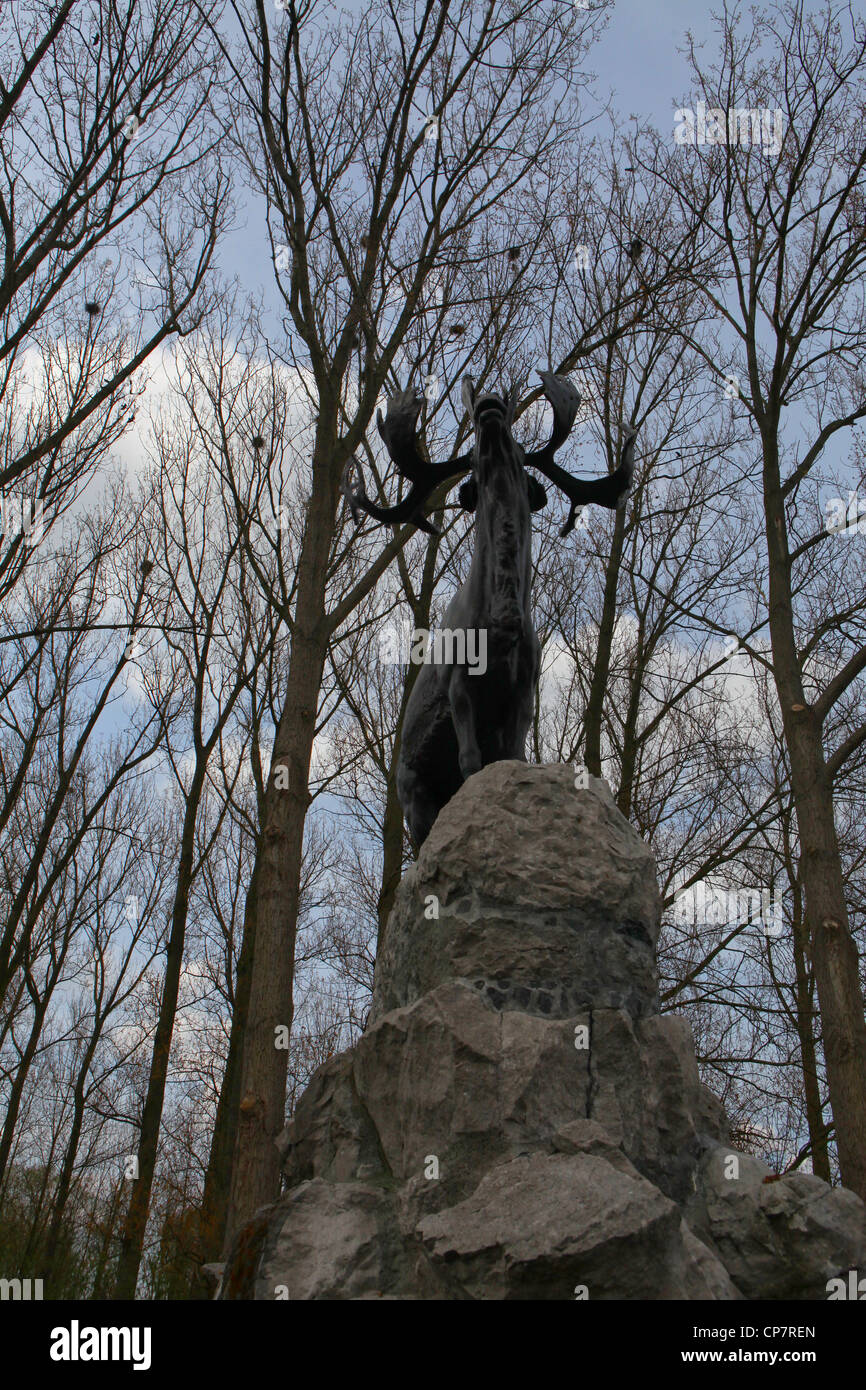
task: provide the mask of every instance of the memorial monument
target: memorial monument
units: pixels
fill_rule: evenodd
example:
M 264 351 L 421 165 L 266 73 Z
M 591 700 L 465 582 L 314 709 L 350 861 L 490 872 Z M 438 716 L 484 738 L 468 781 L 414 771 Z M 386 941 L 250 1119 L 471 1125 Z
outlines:
M 555 423 L 547 447 L 527 454 L 511 436 L 513 398 L 463 391 L 476 428 L 473 452 L 444 466 L 427 463 L 416 431 L 420 399 L 410 391 L 393 399 L 379 429 L 410 490 L 402 504 L 380 509 L 346 476 L 345 493 L 354 513 L 430 528 L 422 506 L 439 483 L 472 469 L 460 492 L 461 504 L 477 513 L 471 574 L 448 609 L 448 625 L 487 625 L 490 681 L 450 666 L 422 671 L 407 709 L 399 776 L 401 802 L 420 853 L 399 887 L 376 969 L 371 1015 L 360 1040 L 317 1070 L 280 1141 L 285 1193 L 238 1234 L 216 1291 L 218 1299 L 651 1300 L 827 1299 L 833 1281 L 866 1267 L 866 1203 L 802 1171 L 780 1175 L 732 1145 L 722 1107 L 700 1080 L 689 1023 L 659 1008 L 655 955 L 662 911 L 652 853 L 616 806 L 606 783 L 562 765 L 527 765 L 523 749 L 538 672 L 538 648 L 530 617 L 530 513 L 545 501 L 532 467 L 563 490 L 571 501 L 566 533 L 580 504 L 617 506 L 631 487 L 634 435 L 627 429 L 618 470 L 592 483 L 574 479 L 553 461 L 574 420 L 579 397 L 567 382 L 543 373 Z

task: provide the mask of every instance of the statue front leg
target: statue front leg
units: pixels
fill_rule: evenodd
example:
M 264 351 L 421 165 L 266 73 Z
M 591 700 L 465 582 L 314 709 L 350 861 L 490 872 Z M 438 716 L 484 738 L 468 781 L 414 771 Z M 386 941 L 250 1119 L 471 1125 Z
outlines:
M 430 832 L 441 808 L 441 804 L 421 777 L 412 769 L 402 764 L 398 767 L 397 780 L 398 795 L 415 849 L 420 849 Z
M 482 760 L 477 735 L 475 713 L 465 675 L 460 672 L 455 674 L 450 683 L 449 694 L 450 708 L 458 746 L 458 760 L 461 775 L 464 781 L 482 768 Z
M 540 646 L 536 634 L 532 632 L 525 658 L 517 672 L 513 697 L 513 707 L 502 742 L 501 758 L 526 761 L 526 740 L 533 722 L 540 662 Z

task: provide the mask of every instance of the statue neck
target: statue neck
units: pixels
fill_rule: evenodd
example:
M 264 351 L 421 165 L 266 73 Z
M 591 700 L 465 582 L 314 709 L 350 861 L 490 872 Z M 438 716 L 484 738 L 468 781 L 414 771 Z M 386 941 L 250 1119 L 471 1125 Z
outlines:
M 488 598 L 491 618 L 510 619 L 525 612 L 530 590 L 531 565 L 530 517 L 523 467 L 519 464 L 498 463 L 486 478 L 479 476 L 479 495 L 476 513 L 476 535 L 471 574 L 473 579 L 482 586 Z

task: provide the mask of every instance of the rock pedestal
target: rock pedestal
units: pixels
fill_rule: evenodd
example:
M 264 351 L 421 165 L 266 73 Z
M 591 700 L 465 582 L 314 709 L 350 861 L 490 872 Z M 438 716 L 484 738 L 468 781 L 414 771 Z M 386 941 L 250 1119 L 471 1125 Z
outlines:
M 828 1280 L 866 1265 L 866 1206 L 854 1195 L 801 1172 L 777 1178 L 758 1160 L 731 1149 L 722 1107 L 699 1080 L 690 1028 L 682 1017 L 659 1014 L 654 960 L 661 908 L 651 853 L 616 807 L 604 781 L 577 788 L 570 768 L 502 761 L 473 776 L 444 809 L 398 892 L 376 973 L 371 1019 L 360 1042 L 316 1071 L 284 1137 L 285 1195 L 239 1234 L 217 1297 L 271 1299 L 826 1299 Z

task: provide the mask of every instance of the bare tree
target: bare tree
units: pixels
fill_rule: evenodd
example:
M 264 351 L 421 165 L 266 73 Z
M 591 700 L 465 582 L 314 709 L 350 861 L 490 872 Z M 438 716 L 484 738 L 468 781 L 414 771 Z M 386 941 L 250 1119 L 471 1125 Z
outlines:
M 176 883 L 166 944 L 166 962 L 138 1146 L 138 1167 L 122 1238 L 115 1297 L 133 1299 L 143 1250 L 178 1003 L 191 888 L 210 846 L 197 848 L 196 835 L 211 762 L 229 731 L 238 703 L 274 641 L 268 614 L 245 597 L 249 584 L 240 534 L 233 524 L 234 510 L 199 443 L 194 386 L 186 373 L 183 410 L 176 410 L 156 428 L 157 455 L 142 513 L 151 544 L 147 612 L 160 637 L 152 636 L 148 653 L 141 656 L 146 694 L 165 723 L 165 756 L 183 800 Z M 225 441 L 227 449 L 246 442 L 249 422 L 244 412 Z M 241 775 L 238 761 L 233 779 Z
M 735 381 L 739 406 L 752 424 L 757 466 L 745 472 L 759 482 L 763 499 L 768 590 L 766 612 L 775 687 L 783 724 L 797 824 L 799 865 L 843 1184 L 866 1197 L 866 1034 L 857 947 L 851 931 L 834 809 L 833 768 L 860 748 L 866 737 L 866 723 L 856 727 L 835 747 L 827 746 L 828 722 L 866 669 L 866 647 L 859 613 L 834 615 L 831 638 L 802 632 L 802 595 L 813 550 L 839 544 L 827 530 L 803 534 L 803 508 L 825 452 L 866 415 L 862 367 L 866 338 L 861 289 L 866 247 L 862 233 L 866 155 L 860 134 L 866 97 L 866 30 L 848 6 L 827 3 L 809 14 L 797 0 L 780 0 L 742 26 L 738 12 L 726 7 L 720 22 L 720 56 L 714 65 L 704 65 L 693 47 L 690 54 L 699 108 L 682 108 L 677 150 L 661 143 L 634 156 L 648 173 L 674 191 L 686 212 L 703 217 L 700 265 L 715 267 L 703 290 L 708 311 L 720 329 L 721 344 L 696 332 L 688 337 L 719 381 Z
M 103 0 L 86 7 L 64 0 L 43 23 L 42 7 L 5 6 L 1 21 L 5 39 L 0 60 L 0 225 L 5 240 L 0 283 L 0 488 L 15 488 L 16 518 L 4 504 L 4 544 L 0 554 L 0 596 L 14 585 L 45 530 L 68 508 L 135 416 L 137 371 L 166 339 L 194 328 L 205 306 L 206 277 L 227 209 L 228 186 L 216 156 L 221 132 L 209 100 L 216 51 L 202 18 L 180 0 Z

